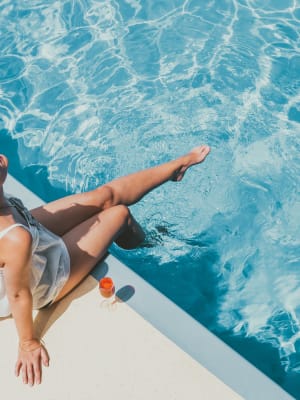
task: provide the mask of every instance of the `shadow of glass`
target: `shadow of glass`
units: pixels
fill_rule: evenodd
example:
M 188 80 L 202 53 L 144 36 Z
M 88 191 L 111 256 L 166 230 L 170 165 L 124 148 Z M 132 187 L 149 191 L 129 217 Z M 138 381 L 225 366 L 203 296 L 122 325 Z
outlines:
M 127 302 L 135 293 L 135 289 L 134 287 L 130 285 L 126 285 L 118 290 L 115 294 L 115 301 L 120 302 Z
M 134 287 L 130 285 L 126 285 L 118 290 L 115 294 L 115 296 L 114 296 L 109 299 L 103 299 L 101 303 L 100 304 L 101 308 L 104 308 L 109 310 L 110 311 L 116 311 L 118 303 L 122 303 L 126 302 L 134 295 L 135 291 Z

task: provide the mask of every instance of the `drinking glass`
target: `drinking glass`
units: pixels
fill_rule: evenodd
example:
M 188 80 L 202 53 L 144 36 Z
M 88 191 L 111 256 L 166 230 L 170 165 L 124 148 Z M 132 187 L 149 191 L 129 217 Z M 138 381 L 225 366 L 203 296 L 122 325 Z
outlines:
M 105 278 L 100 279 L 99 284 L 99 289 L 102 296 L 106 298 L 109 298 L 113 296 L 115 292 L 115 287 L 112 278 L 108 277 L 103 277 Z

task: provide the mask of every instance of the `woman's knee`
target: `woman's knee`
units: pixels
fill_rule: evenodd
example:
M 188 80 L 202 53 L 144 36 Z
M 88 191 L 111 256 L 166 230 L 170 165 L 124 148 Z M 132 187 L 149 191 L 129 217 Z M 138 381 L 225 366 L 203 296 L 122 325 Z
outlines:
M 103 210 L 110 208 L 116 205 L 117 204 L 116 197 L 114 191 L 110 186 L 105 184 L 106 185 L 101 186 L 97 188 L 93 191 L 99 203 L 100 208 Z
M 122 220 L 124 224 L 128 225 L 129 221 L 130 223 L 131 216 L 129 208 L 127 206 L 120 204 L 115 206 L 114 207 L 115 212 L 119 215 L 117 216 Z
M 129 224 L 130 226 L 131 218 L 131 214 L 127 206 L 121 204 L 108 208 L 103 211 L 98 212 L 98 220 L 101 224 L 101 221 L 104 216 L 108 217 L 108 215 L 111 222 L 111 225 L 117 226 L 117 225 L 121 228 L 126 228 Z

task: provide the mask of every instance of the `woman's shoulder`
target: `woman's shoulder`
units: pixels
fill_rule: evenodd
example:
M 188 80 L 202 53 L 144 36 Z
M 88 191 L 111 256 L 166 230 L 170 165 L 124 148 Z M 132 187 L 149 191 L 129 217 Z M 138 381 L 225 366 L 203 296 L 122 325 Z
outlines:
M 7 246 L 9 244 L 13 244 L 17 246 L 23 247 L 24 246 L 26 247 L 32 243 L 32 236 L 28 229 L 22 224 L 17 223 L 12 225 L 11 225 L 4 229 L 5 233 L 5 234 L 0 240 L 0 245 L 2 248 Z
M 30 232 L 26 228 L 26 227 L 20 224 L 13 224 L 10 228 L 6 234 L 0 239 L 0 266 L 7 263 L 6 262 L 14 257 L 16 258 L 23 257 L 31 251 L 32 241 L 32 237 Z

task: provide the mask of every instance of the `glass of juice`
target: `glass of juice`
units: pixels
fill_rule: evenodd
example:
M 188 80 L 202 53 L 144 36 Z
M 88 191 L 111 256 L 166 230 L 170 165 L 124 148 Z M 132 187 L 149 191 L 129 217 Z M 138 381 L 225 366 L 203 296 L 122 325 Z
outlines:
M 100 279 L 99 284 L 99 289 L 102 296 L 108 298 L 114 295 L 115 291 L 115 287 L 112 278 L 108 277 L 103 277 L 105 278 Z

